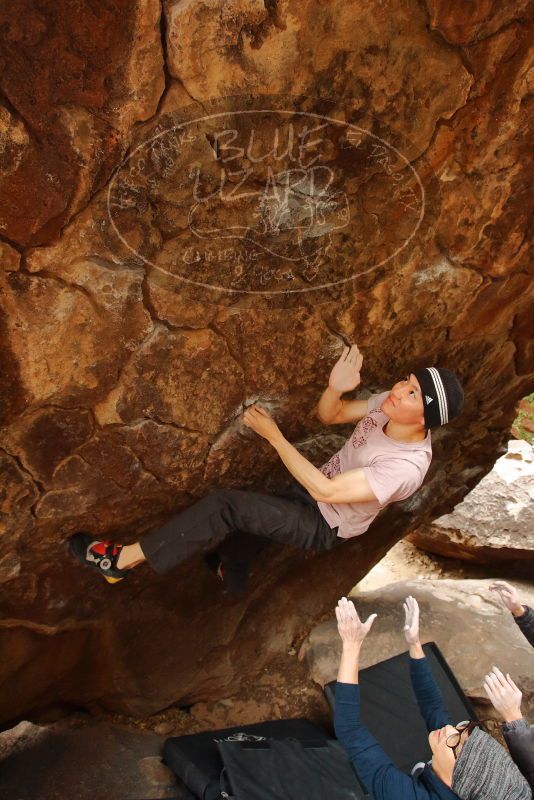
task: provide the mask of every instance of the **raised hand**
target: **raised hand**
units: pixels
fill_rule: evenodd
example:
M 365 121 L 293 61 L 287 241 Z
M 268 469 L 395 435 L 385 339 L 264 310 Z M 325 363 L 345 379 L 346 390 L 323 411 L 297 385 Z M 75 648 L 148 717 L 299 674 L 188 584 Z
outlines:
M 368 618 L 365 623 L 361 621 L 353 603 L 343 596 L 339 601 L 335 610 L 338 627 L 338 631 L 344 646 L 359 645 L 361 644 L 370 630 L 378 614 L 371 614 Z
M 413 596 L 408 596 L 403 605 L 405 613 L 404 635 L 406 640 L 409 645 L 417 645 L 419 642 L 419 620 L 420 612 L 417 600 Z
M 513 586 L 505 581 L 499 580 L 494 582 L 489 586 L 490 591 L 498 592 L 504 604 L 511 612 L 515 616 L 522 616 L 525 612 L 525 607 L 521 604 L 518 592 Z
M 344 347 L 342 354 L 332 369 L 329 379 L 329 387 L 340 394 L 354 390 L 361 383 L 360 372 L 363 362 L 363 357 L 356 344 L 349 347 Z
M 488 675 L 485 676 L 484 688 L 487 695 L 496 711 L 502 716 L 505 722 L 511 722 L 522 718 L 521 708 L 522 694 L 508 673 L 506 677 L 498 668 L 494 666 Z

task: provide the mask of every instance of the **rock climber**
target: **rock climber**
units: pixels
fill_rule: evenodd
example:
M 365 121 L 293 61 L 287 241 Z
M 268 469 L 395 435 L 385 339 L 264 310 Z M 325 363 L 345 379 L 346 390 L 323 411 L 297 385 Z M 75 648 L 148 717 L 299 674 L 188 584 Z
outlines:
M 302 549 L 325 550 L 365 532 L 380 511 L 390 503 L 405 500 L 421 486 L 431 461 L 431 429 L 447 423 L 459 414 L 463 405 L 463 391 L 457 376 L 449 369 L 432 367 L 416 369 L 394 385 L 391 390 L 371 396 L 368 400 L 343 399 L 342 395 L 359 387 L 363 358 L 357 346 L 346 346 L 331 372 L 328 384 L 317 405 L 317 415 L 324 424 L 359 423 L 343 446 L 320 469 L 313 465 L 283 435 L 274 419 L 258 404 L 247 407 L 242 416 L 243 423 L 270 443 L 292 476 L 291 487 L 277 494 L 222 488 L 216 489 L 134 544 L 125 545 L 99 539 L 87 532 L 78 532 L 69 539 L 70 550 L 77 559 L 112 583 L 126 578 L 131 570 L 146 562 L 157 573 L 164 574 L 197 551 L 204 551 L 207 563 L 231 591 L 244 590 L 251 559 L 270 542 L 293 545 Z

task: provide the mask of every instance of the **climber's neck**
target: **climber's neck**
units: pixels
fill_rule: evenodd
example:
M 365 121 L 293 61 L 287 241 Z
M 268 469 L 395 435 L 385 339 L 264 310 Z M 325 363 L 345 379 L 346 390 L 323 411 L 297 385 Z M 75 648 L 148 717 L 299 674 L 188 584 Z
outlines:
M 383 429 L 384 432 L 388 437 L 397 441 L 410 443 L 422 441 L 427 437 L 427 432 L 425 428 L 418 424 L 409 425 L 396 422 L 390 419 Z

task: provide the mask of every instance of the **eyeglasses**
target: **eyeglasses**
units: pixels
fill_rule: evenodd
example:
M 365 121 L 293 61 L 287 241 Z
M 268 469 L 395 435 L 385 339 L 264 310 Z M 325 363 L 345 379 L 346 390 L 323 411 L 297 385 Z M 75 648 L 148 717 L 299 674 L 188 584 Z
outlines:
M 455 733 L 450 734 L 446 739 L 446 745 L 451 749 L 452 749 L 455 760 L 457 759 L 457 750 L 460 743 L 462 734 L 467 732 L 467 739 L 474 729 L 481 726 L 481 723 L 475 721 L 467 720 L 459 723 L 455 728 Z

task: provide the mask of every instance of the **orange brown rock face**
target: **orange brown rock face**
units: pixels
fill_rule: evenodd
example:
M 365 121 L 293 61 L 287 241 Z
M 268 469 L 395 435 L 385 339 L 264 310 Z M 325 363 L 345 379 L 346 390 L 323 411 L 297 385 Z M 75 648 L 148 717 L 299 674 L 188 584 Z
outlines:
M 491 467 L 508 436 L 516 402 L 530 389 L 534 374 L 532 262 L 528 260 L 529 179 L 527 159 L 532 37 L 522 1 L 503 6 L 385 2 L 373 9 L 350 3 L 172 0 L 94 5 L 17 0 L 0 11 L 0 248 L 1 424 L 0 637 L 6 657 L 0 667 L 2 721 L 82 704 L 144 715 L 173 704 L 209 700 L 236 690 L 243 675 L 261 669 L 332 606 L 401 536 L 451 510 Z M 197 556 L 163 579 L 141 569 L 116 587 L 104 586 L 68 559 L 67 536 L 80 529 L 130 542 L 216 486 L 280 489 L 288 475 L 272 448 L 238 423 L 243 405 L 259 400 L 274 414 L 285 435 L 319 466 L 351 430 L 325 429 L 313 411 L 344 338 L 358 342 L 364 354 L 363 384 L 379 392 L 412 367 L 433 363 L 457 369 L 467 390 L 464 416 L 434 436 L 434 463 L 421 491 L 402 506 L 388 509 L 364 536 L 329 554 L 312 555 L 274 548 L 262 556 L 246 597 L 224 596 Z
M 164 84 L 159 23 L 160 9 L 157 0 L 131 3 L 123 0 L 108 6 L 71 5 L 65 2 L 49 4 L 35 0 L 23 0 L 10 7 L 4 6 L 0 13 L 2 40 L 0 48 L 3 145 L 0 166 L 0 232 L 13 242 L 23 245 L 46 243 L 55 238 L 73 215 L 87 204 L 95 190 L 107 180 L 125 145 L 131 125 L 154 114 Z

